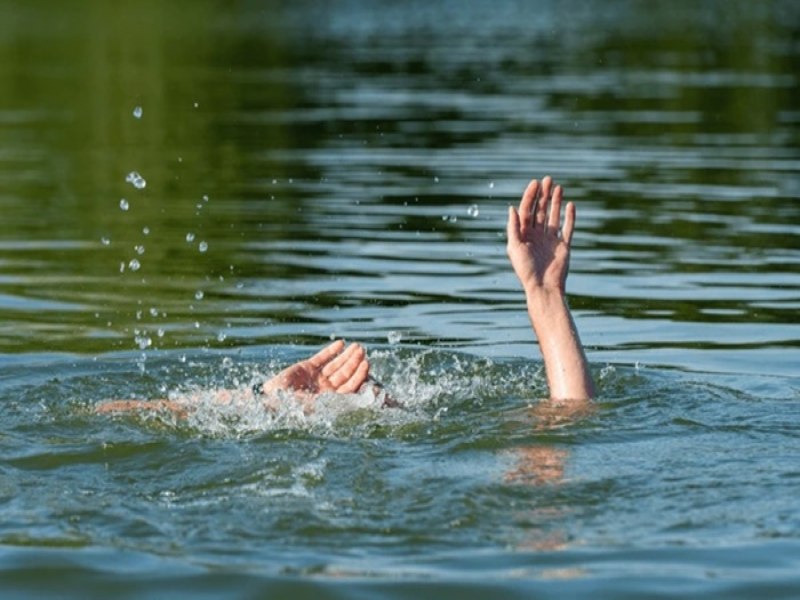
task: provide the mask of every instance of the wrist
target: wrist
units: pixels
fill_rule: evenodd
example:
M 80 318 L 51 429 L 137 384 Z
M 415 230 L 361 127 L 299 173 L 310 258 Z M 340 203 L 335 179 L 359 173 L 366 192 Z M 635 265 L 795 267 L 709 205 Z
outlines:
M 532 284 L 530 285 L 525 285 L 524 288 L 526 299 L 529 305 L 536 304 L 549 304 L 555 302 L 566 303 L 566 294 L 564 290 L 558 287 L 554 287 Z

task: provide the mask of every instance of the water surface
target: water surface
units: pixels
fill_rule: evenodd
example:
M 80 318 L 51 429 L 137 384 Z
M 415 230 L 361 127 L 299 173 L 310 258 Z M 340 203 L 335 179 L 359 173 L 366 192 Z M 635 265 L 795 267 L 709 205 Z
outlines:
M 0 587 L 14 595 L 170 596 L 459 597 L 794 597 L 800 587 L 798 348 L 800 295 L 799 12 L 789 1 L 688 3 L 506 2 L 467 6 L 456 2 L 243 4 L 142 2 L 128 7 L 13 3 L 0 8 L 0 310 Z M 600 392 L 593 409 L 573 413 L 548 402 L 540 357 L 525 314 L 522 294 L 504 255 L 504 217 L 530 178 L 546 174 L 563 183 L 579 211 L 568 291 Z M 306 415 L 290 402 L 276 415 L 252 405 L 223 409 L 211 399 L 217 387 L 241 389 L 340 336 L 367 344 L 375 373 L 406 407 L 384 411 L 369 394 L 324 400 L 316 414 Z M 180 396 L 196 394 L 198 408 L 187 421 L 159 415 L 101 418 L 92 409 L 104 399 Z

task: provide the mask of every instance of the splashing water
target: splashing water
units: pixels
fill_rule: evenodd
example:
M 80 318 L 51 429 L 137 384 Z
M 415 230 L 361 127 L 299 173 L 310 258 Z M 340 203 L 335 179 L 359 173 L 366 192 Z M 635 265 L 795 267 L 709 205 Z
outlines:
M 135 188 L 140 189 L 145 188 L 147 184 L 145 179 L 136 171 L 131 171 L 126 177 L 126 181 L 132 184 Z

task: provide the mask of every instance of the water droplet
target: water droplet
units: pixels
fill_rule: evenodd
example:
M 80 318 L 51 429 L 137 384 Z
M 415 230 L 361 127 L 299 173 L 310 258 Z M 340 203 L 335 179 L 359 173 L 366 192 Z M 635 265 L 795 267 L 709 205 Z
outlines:
M 454 215 L 453 215 L 449 217 L 449 222 L 454 223 L 455 223 L 458 221 L 458 217 Z
M 204 296 L 204 292 L 201 290 L 197 290 L 195 293 L 195 298 L 198 300 L 202 300 Z
M 124 262 L 120 262 L 120 265 L 119 272 L 122 273 L 125 271 L 125 264 Z
M 203 241 L 202 241 L 198 244 L 198 248 L 199 252 L 204 253 L 208 250 L 208 246 L 207 242 Z
M 128 211 L 129 207 L 129 205 L 128 201 L 124 198 L 122 198 L 119 203 L 120 209 L 123 211 Z
M 110 239 L 106 237 L 102 237 L 101 240 L 102 245 L 106 246 L 110 245 Z
M 194 108 L 198 108 L 199 107 L 199 103 L 198 102 L 194 102 L 193 104 Z
M 434 177 L 434 182 L 437 183 L 439 182 L 439 177 L 437 176 Z
M 135 171 L 131 171 L 126 177 L 126 182 L 128 182 L 138 189 L 142 189 L 146 187 L 146 181 L 139 173 Z
M 227 336 L 224 332 L 220 331 L 217 336 L 217 340 L 220 342 L 224 342 L 226 340 Z
M 182 355 L 179 357 L 179 361 L 182 363 L 186 363 L 187 359 L 186 355 Z
M 478 217 L 480 213 L 479 208 L 477 204 L 472 204 L 468 209 L 468 215 L 473 218 L 477 218 Z
M 186 234 L 185 238 L 187 243 L 189 243 L 193 242 L 195 238 L 195 234 L 191 232 L 190 232 Z
M 399 344 L 402 339 L 402 334 L 398 331 L 393 330 L 388 332 L 387 338 L 389 343 L 393 345 Z
M 145 247 L 141 245 L 138 245 L 134 248 L 137 254 L 141 255 L 145 253 Z
M 197 329 L 201 328 L 200 327 L 200 323 L 197 321 L 194 322 L 194 327 Z
M 203 195 L 202 198 L 204 202 L 208 202 L 209 200 L 209 196 L 207 195 Z
M 128 268 L 133 271 L 137 271 L 139 270 L 141 266 L 140 262 L 136 259 L 131 259 L 128 264 Z
M 142 229 L 144 235 L 149 235 L 150 231 L 149 227 L 147 227 L 146 226 Z
M 488 184 L 489 189 L 493 189 L 495 185 L 495 183 L 493 181 Z
M 133 116 L 137 119 L 141 119 L 141 118 L 143 114 L 143 110 L 141 106 L 136 106 L 133 110 Z
M 157 331 L 157 335 L 159 338 L 163 338 L 165 334 L 165 330 L 163 328 L 159 328 Z
M 149 310 L 150 315 L 154 317 L 157 317 L 158 315 L 158 311 L 155 307 L 151 307 Z

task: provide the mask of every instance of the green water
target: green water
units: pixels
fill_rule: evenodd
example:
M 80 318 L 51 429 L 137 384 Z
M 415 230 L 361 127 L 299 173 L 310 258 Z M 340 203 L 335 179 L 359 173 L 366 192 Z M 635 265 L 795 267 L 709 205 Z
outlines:
M 501 2 L 100 3 L 13 2 L 0 5 L 0 583 L 3 597 L 597 597 L 793 598 L 799 595 L 800 365 L 800 204 L 800 12 L 794 2 Z M 546 173 L 563 183 L 579 210 L 568 292 L 600 393 L 592 410 L 573 415 L 547 401 L 541 361 L 504 248 L 504 216 L 529 179 Z M 275 414 L 254 405 L 223 407 L 212 400 L 217 387 L 241 390 L 340 335 L 367 345 L 375 375 L 405 407 L 385 410 L 369 394 L 327 399 L 309 416 L 289 401 Z M 101 418 L 92 409 L 105 399 L 195 396 L 196 409 L 186 421 L 159 414 Z

